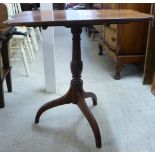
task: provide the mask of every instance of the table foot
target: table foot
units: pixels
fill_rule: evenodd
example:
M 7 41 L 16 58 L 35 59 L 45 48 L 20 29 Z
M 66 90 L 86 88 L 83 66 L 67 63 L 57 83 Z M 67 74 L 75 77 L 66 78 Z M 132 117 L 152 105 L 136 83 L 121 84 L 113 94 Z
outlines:
M 115 76 L 114 74 L 114 79 L 116 80 L 120 80 L 121 78 L 120 72 L 116 72 Z
M 88 121 L 93 131 L 96 143 L 96 147 L 101 148 L 101 137 L 98 125 L 93 115 L 89 109 L 89 108 L 86 103 L 84 99 L 84 96 L 83 96 L 79 94 L 77 94 L 78 96 L 78 102 L 77 104 L 80 109 Z
M 35 118 L 35 122 L 36 124 L 39 123 L 40 116 L 47 110 L 58 106 L 71 103 L 70 97 L 68 96 L 70 96 L 68 92 L 67 94 L 59 98 L 49 102 L 43 105 L 38 111 Z
M 93 100 L 93 104 L 94 106 L 97 105 L 97 98 L 95 94 L 91 92 L 84 92 L 84 98 L 88 98 L 89 97 Z

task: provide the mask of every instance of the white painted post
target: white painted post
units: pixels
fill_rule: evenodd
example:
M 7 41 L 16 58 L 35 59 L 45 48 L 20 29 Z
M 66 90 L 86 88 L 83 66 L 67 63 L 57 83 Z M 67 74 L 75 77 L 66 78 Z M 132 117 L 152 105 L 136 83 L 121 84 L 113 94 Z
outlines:
M 42 34 L 43 52 L 44 70 L 45 74 L 45 88 L 46 92 L 55 93 L 56 91 L 56 86 L 55 69 L 55 57 L 54 53 L 55 55 L 54 40 L 54 29 L 53 27 L 49 27 L 45 30 L 42 30 Z M 52 3 L 40 3 L 40 10 L 50 10 L 51 12 L 53 11 L 53 7 Z

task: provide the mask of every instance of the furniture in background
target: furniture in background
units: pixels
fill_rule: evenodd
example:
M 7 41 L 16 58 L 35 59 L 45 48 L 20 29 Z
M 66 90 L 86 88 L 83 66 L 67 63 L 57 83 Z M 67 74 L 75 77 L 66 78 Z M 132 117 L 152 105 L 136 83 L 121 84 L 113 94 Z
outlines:
M 80 35 L 82 31 L 82 27 L 89 25 L 98 25 L 102 23 L 116 24 L 119 23 L 124 24 L 124 23 L 148 21 L 152 19 L 152 16 L 147 14 L 137 12 L 130 10 L 80 10 L 81 12 L 79 15 L 79 10 L 62 10 L 52 13 L 51 11 L 33 12 L 24 12 L 19 15 L 12 20 L 9 20 L 5 22 L 9 26 L 14 26 L 18 25 L 22 26 L 26 25 L 27 26 L 43 26 L 44 30 L 49 26 L 63 26 L 71 29 L 72 37 L 73 35 L 72 44 L 73 48 L 72 49 L 72 55 L 71 68 L 72 78 L 70 87 L 68 92 L 63 96 L 58 99 L 49 102 L 42 106 L 38 111 L 35 119 L 35 123 L 39 123 L 40 116 L 47 110 L 58 106 L 67 104 L 72 103 L 78 106 L 84 115 L 87 119 L 93 131 L 95 137 L 96 143 L 96 147 L 100 148 L 102 146 L 101 141 L 101 137 L 98 125 L 94 117 L 86 103 L 85 98 L 91 97 L 94 105 L 97 105 L 97 99 L 95 94 L 91 92 L 85 92 L 83 88 L 83 82 L 81 78 L 82 69 L 83 67 L 83 63 L 81 59 L 81 50 Z M 27 18 L 30 21 L 26 21 Z M 36 18 L 31 18 L 34 17 Z
M 155 96 L 155 18 L 154 19 L 150 25 L 149 26 L 148 40 L 147 47 L 146 56 L 145 63 L 144 72 L 144 76 L 143 83 L 146 84 L 152 84 L 152 92 Z M 151 7 L 151 14 L 155 17 L 155 4 L 152 4 Z
M 5 29 L 0 29 L 0 108 L 3 108 L 5 106 L 4 93 L 3 83 L 6 79 L 6 83 L 8 91 L 8 92 L 12 92 L 12 88 L 11 73 L 11 69 L 9 57 L 8 44 L 9 41 L 12 36 L 12 28 L 3 28 Z
M 65 3 L 53 3 L 53 10 L 62 10 L 66 9 Z
M 147 40 L 148 28 L 149 23 L 148 22 L 144 22 L 138 23 L 140 22 L 137 22 L 133 23 L 127 23 L 122 25 L 120 24 L 106 24 L 98 26 L 95 26 L 95 28 L 99 33 L 99 51 L 100 49 L 99 55 L 103 55 L 103 49 L 110 56 L 114 59 L 116 66 L 116 73 L 114 76 L 115 79 L 120 79 L 121 77 L 121 72 L 123 68 L 126 64 L 144 64 L 146 49 Z M 95 8 L 102 9 L 126 9 L 138 11 L 146 13 L 150 13 L 151 8 L 151 4 L 147 3 L 143 4 L 139 4 L 133 3 L 134 4 L 124 3 L 109 4 L 97 3 L 99 4 L 94 4 Z
M 38 10 L 39 6 L 40 8 L 40 3 L 20 3 L 22 11 L 29 11 L 34 10 Z
M 34 60 L 34 56 L 33 51 L 29 37 L 28 35 L 27 37 L 27 32 L 26 28 L 22 27 L 16 27 L 17 30 L 18 29 L 17 33 L 14 29 L 13 27 L 13 37 L 9 40 L 9 44 L 8 44 L 10 56 L 11 60 L 22 60 L 26 71 L 26 75 L 29 76 L 30 76 L 29 66 L 28 65 L 28 61 L 26 55 L 27 52 L 29 56 L 30 56 L 31 62 L 33 58 Z M 16 5 L 15 3 L 9 3 L 5 4 L 0 4 L 1 8 L 2 8 L 1 12 L 5 13 L 5 17 L 4 15 L 1 22 L 13 16 L 19 11 L 20 11 L 20 4 Z M 19 58 L 16 57 L 18 56 Z M 21 57 L 23 58 L 20 58 Z
M 1 3 L 0 6 L 0 108 L 3 108 L 5 105 L 4 93 L 3 82 L 6 81 L 6 85 L 8 90 L 8 92 L 12 92 L 12 88 L 11 73 L 11 68 L 9 58 L 8 43 L 10 39 L 12 36 L 12 28 L 4 28 L 3 24 L 1 23 L 8 18 L 6 18 L 7 14 L 7 9 L 3 6 L 5 5 Z
M 155 73 L 153 77 L 152 88 L 152 93 L 155 97 Z
M 31 38 L 31 42 L 33 43 L 31 43 L 34 48 L 35 51 L 38 51 L 38 45 L 35 32 L 34 30 L 36 30 L 36 32 L 38 35 L 41 41 L 42 37 L 41 39 L 41 34 L 39 28 L 37 27 L 34 29 L 33 27 L 29 28 L 28 28 L 24 26 L 22 27 L 15 27 L 16 29 L 16 31 L 14 31 L 15 36 L 16 35 L 22 35 L 27 36 L 27 39 L 30 40 Z M 6 3 L 6 4 L 8 11 L 8 18 L 12 18 L 13 16 L 22 12 L 22 11 L 20 3 Z M 30 52 L 33 53 L 33 50 Z M 30 39 L 28 39 L 29 37 Z M 17 39 L 17 36 L 16 37 Z M 34 57 L 34 54 L 33 55 Z
M 42 39 L 41 36 L 39 28 L 37 26 L 35 29 L 32 27 L 28 28 L 23 26 L 24 27 L 15 27 L 13 32 L 13 36 L 11 40 L 9 42 L 9 47 L 11 58 L 11 60 L 22 60 L 23 63 L 25 68 L 26 74 L 26 76 L 30 76 L 30 71 L 29 64 L 28 62 L 30 58 L 30 62 L 34 62 L 36 58 L 35 57 L 35 53 L 33 53 L 38 51 L 38 45 L 36 37 L 37 34 L 40 38 L 40 40 Z M 3 12 L 6 11 L 5 16 L 6 14 L 5 19 L 10 18 L 14 17 L 13 16 L 22 12 L 21 8 L 20 3 L 8 3 L 4 4 L 0 4 L 1 5 L 3 5 Z M 37 33 L 36 34 L 34 30 L 36 30 Z

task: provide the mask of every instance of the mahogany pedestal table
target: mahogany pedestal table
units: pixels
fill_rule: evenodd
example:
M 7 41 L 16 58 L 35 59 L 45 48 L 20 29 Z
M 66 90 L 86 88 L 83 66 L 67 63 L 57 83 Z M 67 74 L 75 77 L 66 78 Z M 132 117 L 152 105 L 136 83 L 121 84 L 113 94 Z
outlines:
M 39 123 L 40 116 L 47 110 L 61 105 L 72 103 L 78 106 L 84 115 L 87 119 L 93 131 L 96 143 L 96 147 L 101 148 L 101 137 L 99 128 L 97 123 L 93 115 L 89 109 L 85 101 L 85 98 L 91 97 L 94 105 L 97 105 L 97 99 L 95 94 L 91 92 L 85 92 L 83 88 L 83 82 L 81 76 L 83 65 L 81 58 L 80 35 L 82 31 L 82 27 L 94 25 L 105 24 L 120 24 L 132 22 L 138 22 L 147 20 L 147 21 L 151 20 L 152 16 L 150 15 L 130 10 L 57 10 L 55 11 L 33 11 L 23 12 L 19 14 L 12 19 L 6 21 L 5 24 L 9 26 L 26 26 L 30 27 L 37 26 L 42 26 L 45 30 L 49 26 L 63 26 L 69 28 L 71 28 L 71 32 L 73 37 L 72 45 L 73 45 L 72 51 L 72 55 L 71 68 L 72 78 L 69 90 L 65 95 L 59 98 L 49 102 L 43 105 L 38 111 L 35 119 L 35 123 Z

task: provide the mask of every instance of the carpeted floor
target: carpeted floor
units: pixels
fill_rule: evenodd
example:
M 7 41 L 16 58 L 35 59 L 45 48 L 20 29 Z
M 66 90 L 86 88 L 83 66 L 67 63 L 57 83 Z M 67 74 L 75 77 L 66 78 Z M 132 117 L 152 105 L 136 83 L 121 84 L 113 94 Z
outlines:
M 98 151 L 155 151 L 155 98 L 150 91 L 150 86 L 146 86 L 142 85 L 142 73 L 138 71 L 135 66 L 129 65 L 125 67 L 122 73 L 122 78 L 119 82 L 113 79 L 114 72 L 114 62 L 107 56 L 98 56 L 98 52 L 97 41 L 92 41 L 89 39 L 84 30 L 82 36 L 82 58 L 84 61 L 83 77 L 85 90 L 91 91 L 95 92 L 98 98 L 98 106 L 94 107 L 93 108 L 91 99 L 87 99 L 87 102 L 99 125 L 102 138 L 102 148 L 98 150 L 95 146 L 95 142 L 92 131 L 87 121 L 78 108 L 78 107 L 72 104 L 52 109 L 43 114 L 38 125 L 34 124 L 35 115 L 39 107 L 46 102 L 61 96 L 68 90 L 71 77 L 70 71 L 71 49 L 71 38 L 70 31 L 64 27 L 55 28 L 56 54 L 55 52 L 57 87 L 57 94 L 49 94 L 44 92 L 44 75 L 42 57 L 42 53 L 41 49 L 37 54 L 37 62 L 30 64 L 32 73 L 31 77 L 25 77 L 24 67 L 21 62 L 12 62 L 13 70 L 12 69 L 13 93 L 9 93 L 5 92 L 6 106 L 4 109 L 0 109 L 0 151 Z

